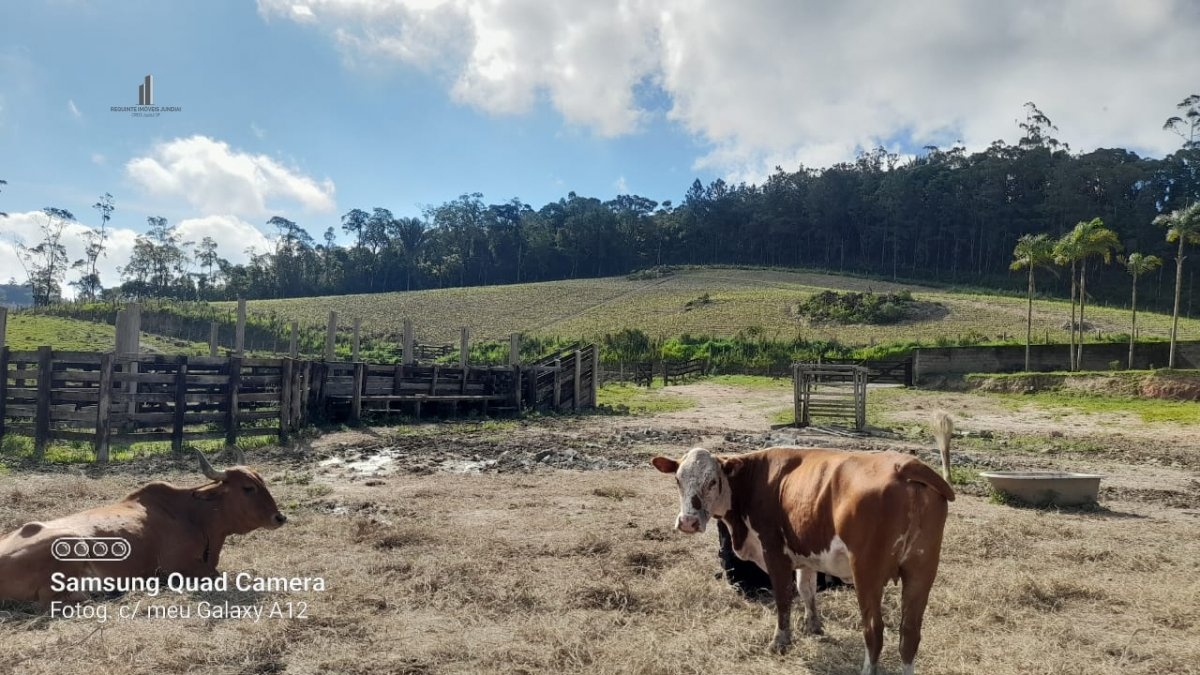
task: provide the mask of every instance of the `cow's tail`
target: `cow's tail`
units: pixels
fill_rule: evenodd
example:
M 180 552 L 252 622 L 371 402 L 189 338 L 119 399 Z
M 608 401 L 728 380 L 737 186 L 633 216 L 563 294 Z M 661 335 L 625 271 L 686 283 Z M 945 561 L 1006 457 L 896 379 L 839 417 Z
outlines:
M 922 461 L 914 458 L 897 466 L 897 471 L 904 480 L 923 484 L 931 488 L 940 494 L 948 501 L 954 501 L 956 495 L 949 483 L 931 467 Z
M 950 481 L 950 443 L 954 428 L 953 420 L 946 411 L 938 411 L 935 416 L 933 432 L 939 449 L 942 465 L 942 476 L 946 481 Z

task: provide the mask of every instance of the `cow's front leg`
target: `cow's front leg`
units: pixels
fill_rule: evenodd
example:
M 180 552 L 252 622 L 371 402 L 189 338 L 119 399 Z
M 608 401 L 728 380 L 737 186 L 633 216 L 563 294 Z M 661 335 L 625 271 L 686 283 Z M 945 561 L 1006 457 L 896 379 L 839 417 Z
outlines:
M 791 632 L 790 619 L 791 607 L 794 595 L 793 590 L 794 571 L 789 559 L 780 552 L 768 553 L 764 551 L 764 556 L 771 582 L 777 611 L 777 627 L 770 651 L 783 654 L 791 644 Z
M 816 606 L 817 588 L 817 571 L 805 568 L 800 571 L 799 578 L 799 591 L 806 612 L 805 623 L 805 632 L 814 635 L 823 635 L 823 626 Z

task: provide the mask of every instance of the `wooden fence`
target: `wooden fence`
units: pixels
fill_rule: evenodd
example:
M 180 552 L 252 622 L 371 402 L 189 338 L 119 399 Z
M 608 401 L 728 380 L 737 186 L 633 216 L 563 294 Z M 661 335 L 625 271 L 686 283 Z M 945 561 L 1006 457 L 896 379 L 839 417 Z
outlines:
M 48 442 L 59 440 L 92 442 L 98 462 L 107 462 L 110 444 L 169 440 L 176 454 L 187 440 L 222 439 L 230 446 L 243 436 L 276 435 L 283 441 L 313 418 L 346 417 L 357 422 L 365 412 L 388 412 L 411 405 L 419 417 L 423 406 L 449 406 L 453 414 L 461 406 L 477 406 L 485 411 L 515 413 L 528 408 L 561 411 L 594 408 L 598 352 L 594 344 L 557 356 L 548 363 L 489 366 L 421 364 L 390 365 L 269 358 L 131 355 L 50 350 L 16 351 L 0 346 L 0 439 L 9 434 L 34 438 L 36 460 L 42 460 Z
M 879 360 L 831 359 L 822 359 L 821 362 L 833 365 L 856 365 L 867 369 L 867 383 L 872 384 L 897 384 L 909 387 L 913 386 L 914 380 L 914 362 L 912 357 L 901 359 Z
M 44 346 L 36 351 L 14 351 L 0 347 L 0 437 L 9 433 L 33 437 L 36 457 L 40 460 L 49 441 L 58 440 L 93 442 L 98 462 L 107 461 L 110 442 L 170 441 L 175 452 L 181 451 L 184 440 L 220 438 L 233 445 L 240 436 L 277 435 L 284 439 L 303 422 L 304 408 L 298 404 L 306 370 L 305 364 L 288 359 L 267 359 L 145 355 L 121 356 L 111 353 L 56 351 Z

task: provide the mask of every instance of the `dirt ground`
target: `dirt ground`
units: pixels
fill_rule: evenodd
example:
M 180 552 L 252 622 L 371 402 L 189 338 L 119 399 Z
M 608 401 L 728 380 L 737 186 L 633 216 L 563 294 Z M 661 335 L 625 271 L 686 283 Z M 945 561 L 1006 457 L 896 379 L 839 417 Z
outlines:
M 891 393 L 872 405 L 872 420 L 894 427 L 865 437 L 769 427 L 773 413 L 790 405 L 790 390 L 700 382 L 661 390 L 696 402 L 694 408 L 651 417 L 595 416 L 365 428 L 306 438 L 292 447 L 252 451 L 247 461 L 263 472 L 290 522 L 281 529 L 231 538 L 220 566 L 231 573 L 324 579 L 325 590 L 131 594 L 91 605 L 108 619 L 40 617 L 15 604 L 0 605 L 0 673 L 562 673 L 857 673 L 863 650 L 854 592 L 840 589 L 819 596 L 826 636 L 800 637 L 784 657 L 767 654 L 773 623 L 772 606 L 744 600 L 719 579 L 714 531 L 690 537 L 671 530 L 679 503 L 674 484 L 646 463 L 656 453 L 680 454 L 696 444 L 731 453 L 781 443 L 912 451 L 933 462 L 932 441 L 918 432 L 937 409 L 949 409 L 959 421 L 953 463 L 962 469 L 1052 467 L 1105 473 L 1100 505 L 1088 510 L 1043 510 L 994 504 L 977 478 L 960 485 L 947 527 L 941 570 L 930 601 L 917 668 L 920 673 L 1200 673 L 1200 461 L 1192 429 L 1124 420 L 1117 425 L 1004 409 L 981 395 L 938 392 Z M 0 473 L 0 530 L 113 500 L 150 478 L 202 484 L 194 467 L 162 457 L 97 473 L 68 469 Z M 900 673 L 897 651 L 898 588 L 890 587 L 887 596 L 884 672 Z M 197 615 L 223 603 L 281 611 L 258 619 Z M 145 616 L 148 606 L 193 612 L 187 619 Z M 137 604 L 137 618 L 120 617 Z

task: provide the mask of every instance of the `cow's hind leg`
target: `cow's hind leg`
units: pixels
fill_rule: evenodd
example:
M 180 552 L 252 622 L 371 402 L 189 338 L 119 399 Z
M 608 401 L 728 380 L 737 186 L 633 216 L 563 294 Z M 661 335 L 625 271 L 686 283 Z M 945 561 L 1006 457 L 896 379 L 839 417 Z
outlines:
M 866 652 L 862 671 L 862 675 L 877 675 L 879 658 L 882 648 L 884 627 L 882 613 L 883 582 L 872 579 L 872 575 L 855 571 L 855 588 L 860 608 Z
M 932 576 L 922 570 L 904 576 L 902 584 L 901 601 L 900 653 L 905 675 L 911 675 L 914 671 L 913 663 L 920 644 L 923 617 L 932 583 Z

